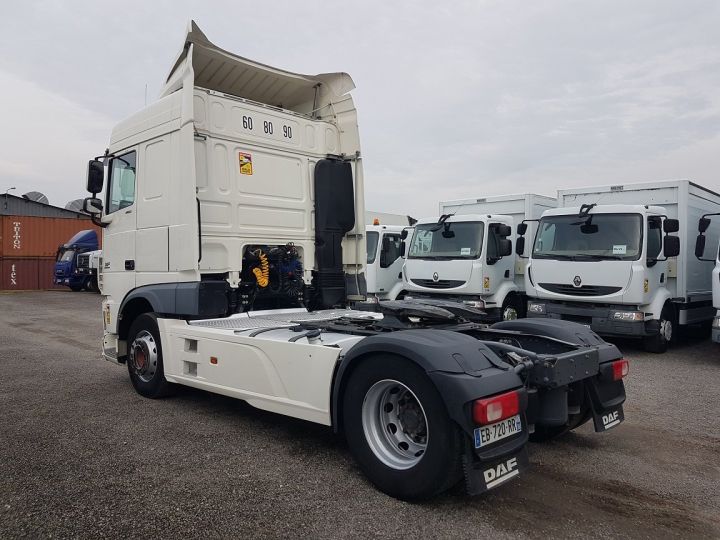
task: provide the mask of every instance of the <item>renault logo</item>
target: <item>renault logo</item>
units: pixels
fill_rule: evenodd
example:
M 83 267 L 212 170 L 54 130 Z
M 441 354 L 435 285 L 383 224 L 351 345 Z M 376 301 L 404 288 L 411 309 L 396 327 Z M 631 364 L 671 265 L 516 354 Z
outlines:
M 437 272 L 434 272 L 432 278 L 434 282 L 438 282 L 439 280 L 439 276 Z
M 579 287 L 582 285 L 582 281 L 580 277 L 581 276 L 575 276 L 573 280 L 573 283 L 575 287 Z

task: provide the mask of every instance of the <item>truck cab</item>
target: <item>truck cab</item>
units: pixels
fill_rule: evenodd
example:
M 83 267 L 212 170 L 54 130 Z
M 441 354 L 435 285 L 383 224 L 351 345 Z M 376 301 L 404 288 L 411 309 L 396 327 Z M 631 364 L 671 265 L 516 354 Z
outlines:
M 79 291 L 85 288 L 92 287 L 92 280 L 89 276 L 80 271 L 78 264 L 78 257 L 82 254 L 98 249 L 98 240 L 96 230 L 84 230 L 78 232 L 67 242 L 59 246 L 56 255 L 56 261 L 54 269 L 54 284 L 67 286 L 74 291 Z
M 674 312 L 669 313 L 666 303 L 677 296 L 675 262 L 668 259 L 679 254 L 679 239 L 668 234 L 677 231 L 677 220 L 668 218 L 665 207 L 634 205 L 584 205 L 549 210 L 544 213 L 538 224 L 525 275 L 529 317 L 544 317 L 574 321 L 586 325 L 599 334 L 653 338 L 660 336 L 663 342 L 670 342 L 676 317 Z M 524 245 L 524 238 L 516 247 L 519 251 Z
M 715 311 L 715 315 L 712 321 L 711 328 L 712 341 L 716 343 L 720 343 L 720 247 L 719 243 L 714 244 L 715 254 L 713 258 L 705 258 L 707 239 L 706 235 L 711 224 L 712 217 L 720 216 L 719 213 L 705 214 L 698 221 L 698 233 L 695 246 L 695 256 L 700 261 L 713 264 L 712 273 L 712 306 Z
M 403 285 L 409 296 L 416 297 L 427 296 L 454 300 L 469 306 L 484 310 L 490 320 L 510 320 L 518 317 L 523 309 L 518 287 L 515 282 L 515 258 L 512 253 L 511 234 L 513 226 L 513 218 L 507 215 L 477 214 L 444 215 L 439 218 L 428 218 L 419 220 L 409 243 L 403 269 Z
M 402 277 L 402 269 L 404 260 L 403 253 L 404 246 L 403 231 L 412 229 L 397 225 L 383 225 L 379 224 L 366 225 L 367 257 L 366 277 L 368 301 L 393 300 L 403 297 L 405 292 Z

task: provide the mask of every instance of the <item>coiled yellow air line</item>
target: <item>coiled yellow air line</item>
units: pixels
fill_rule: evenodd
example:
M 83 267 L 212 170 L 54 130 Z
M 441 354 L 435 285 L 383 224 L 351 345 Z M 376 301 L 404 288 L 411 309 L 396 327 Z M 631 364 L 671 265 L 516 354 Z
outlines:
M 258 250 L 257 255 L 260 260 L 260 268 L 254 267 L 252 271 L 256 278 L 257 283 L 259 287 L 264 288 L 268 286 L 269 282 L 269 263 L 266 255 L 260 250 Z

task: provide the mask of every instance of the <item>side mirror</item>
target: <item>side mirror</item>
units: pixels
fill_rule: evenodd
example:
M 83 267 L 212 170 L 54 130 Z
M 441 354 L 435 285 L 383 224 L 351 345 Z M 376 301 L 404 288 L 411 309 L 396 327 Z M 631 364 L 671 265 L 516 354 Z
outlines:
M 698 259 L 702 259 L 704 254 L 706 239 L 705 235 L 699 234 L 697 237 L 695 247 L 695 255 Z
M 520 236 L 524 236 L 527 231 L 527 223 L 519 223 L 517 227 L 517 234 Z
M 502 238 L 498 240 L 498 248 L 499 256 L 502 257 L 508 256 L 512 254 L 512 241 L 506 238 Z
M 502 224 L 498 224 L 497 227 L 496 232 L 497 230 L 497 235 L 502 238 L 505 238 L 511 235 L 511 227 L 507 225 Z
M 663 247 L 664 255 L 666 258 L 679 256 L 680 251 L 680 241 L 679 237 L 673 236 L 664 236 Z
M 103 209 L 103 205 L 101 199 L 94 197 L 84 198 L 83 205 L 83 211 L 93 216 L 97 216 L 101 214 Z
M 675 233 L 679 231 L 679 221 L 676 219 L 672 219 L 668 218 L 664 220 L 663 227 L 664 233 Z
M 701 233 L 705 233 L 708 228 L 711 223 L 711 222 L 710 218 L 702 217 L 701 217 L 698 223 L 698 232 Z
M 403 257 L 403 259 L 406 255 L 406 243 L 403 239 L 403 241 L 401 241 L 400 248 L 401 257 Z
M 401 239 L 404 240 L 407 238 L 408 234 L 408 229 L 403 229 L 401 232 Z
M 586 223 L 582 225 L 581 225 L 580 229 L 582 234 L 596 234 L 599 230 L 599 229 L 598 225 L 590 223 Z
M 88 166 L 86 188 L 88 192 L 94 195 L 101 192 L 103 188 L 104 176 L 104 167 L 103 162 L 96 160 L 90 160 Z
M 515 251 L 518 256 L 522 256 L 524 252 L 525 246 L 525 238 L 521 236 L 516 239 L 516 242 Z

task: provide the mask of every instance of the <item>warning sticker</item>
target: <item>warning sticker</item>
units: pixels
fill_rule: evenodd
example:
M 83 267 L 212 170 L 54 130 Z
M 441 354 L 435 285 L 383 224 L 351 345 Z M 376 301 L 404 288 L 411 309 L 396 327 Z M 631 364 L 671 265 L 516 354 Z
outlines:
M 625 255 L 627 251 L 627 246 L 625 245 L 613 245 L 613 254 L 621 255 Z
M 252 162 L 252 158 L 251 154 L 247 153 L 240 152 L 239 157 L 240 173 L 246 175 L 252 175 L 253 173 Z
M 461 256 L 464 255 L 470 255 L 471 253 L 471 248 L 467 247 L 463 247 L 460 251 Z

